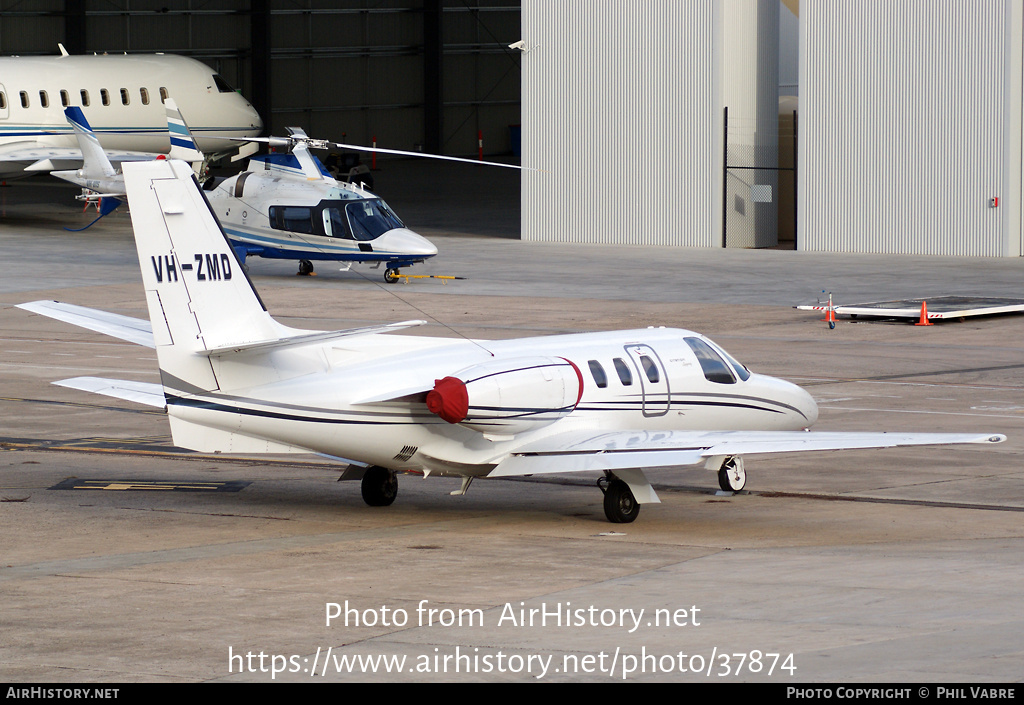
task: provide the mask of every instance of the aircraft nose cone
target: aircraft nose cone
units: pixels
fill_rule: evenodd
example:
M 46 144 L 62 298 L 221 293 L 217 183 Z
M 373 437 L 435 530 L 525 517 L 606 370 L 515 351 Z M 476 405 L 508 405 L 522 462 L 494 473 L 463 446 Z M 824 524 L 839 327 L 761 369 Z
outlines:
M 779 418 L 782 424 L 777 430 L 797 430 L 811 426 L 818 419 L 818 407 L 812 396 L 803 388 L 786 380 L 756 374 L 752 377 L 756 382 L 755 388 L 759 389 L 767 398 L 776 401 L 785 415 Z
M 794 385 L 798 391 L 798 401 L 795 405 L 807 419 L 806 426 L 811 426 L 818 419 L 818 408 L 814 399 L 807 391 L 800 387 Z
M 438 252 L 436 246 L 424 237 L 406 228 L 399 228 L 387 232 L 380 236 L 374 244 L 375 251 L 384 251 L 398 255 L 421 258 L 434 257 Z

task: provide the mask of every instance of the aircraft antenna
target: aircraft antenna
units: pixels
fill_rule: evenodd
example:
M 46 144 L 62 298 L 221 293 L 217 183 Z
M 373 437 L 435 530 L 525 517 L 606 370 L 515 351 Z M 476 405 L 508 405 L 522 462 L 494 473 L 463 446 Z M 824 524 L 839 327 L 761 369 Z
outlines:
M 425 317 L 459 337 L 475 345 L 492 357 L 494 357 L 494 353 L 483 345 L 478 341 L 468 337 L 424 310 L 398 295 L 394 290 L 393 286 L 387 286 L 365 275 L 353 267 L 349 271 L 353 272 L 368 282 L 396 298 L 404 304 L 412 308 Z

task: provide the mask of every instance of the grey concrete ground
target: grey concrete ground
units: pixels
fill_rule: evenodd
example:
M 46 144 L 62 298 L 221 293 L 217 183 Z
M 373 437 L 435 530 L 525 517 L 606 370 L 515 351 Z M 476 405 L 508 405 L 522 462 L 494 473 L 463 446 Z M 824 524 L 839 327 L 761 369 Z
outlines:
M 718 497 L 714 476 L 698 467 L 651 473 L 663 500 L 628 526 L 606 524 L 592 477 L 478 481 L 465 497 L 449 497 L 454 480 L 403 478 L 397 504 L 382 511 L 363 505 L 357 484 L 338 483 L 336 466 L 318 457 L 219 458 L 174 450 L 163 415 L 123 402 L 52 386 L 51 381 L 84 374 L 156 381 L 153 352 L 32 315 L 12 304 L 48 297 L 142 317 L 145 310 L 127 217 L 119 214 L 82 234 L 61 229 L 88 220 L 69 204 L 73 191 L 44 183 L 0 189 L 0 629 L 0 681 L 270 681 L 292 681 L 669 681 L 1020 682 L 1024 652 L 1024 472 L 1019 464 L 1024 442 L 1024 316 L 1005 316 L 923 327 L 844 320 L 832 331 L 815 315 L 791 309 L 827 289 L 845 301 L 966 293 L 1019 296 L 1020 260 L 816 255 L 790 252 L 714 251 L 545 245 L 515 241 L 515 198 L 486 192 L 494 207 L 434 205 L 414 188 L 429 174 L 395 166 L 378 176 L 378 188 L 408 222 L 437 242 L 441 255 L 411 271 L 466 276 L 445 286 L 435 279 L 385 286 L 373 269 L 345 272 L 320 264 L 317 278 L 296 278 L 293 264 L 251 260 L 251 275 L 273 315 L 290 324 L 329 329 L 365 322 L 431 317 L 425 334 L 500 337 L 661 325 L 705 331 L 753 369 L 806 384 L 821 406 L 819 429 L 1005 432 L 1010 441 L 994 447 L 900 449 L 748 459 L 748 493 Z M 147 481 L 164 487 L 227 481 L 250 483 L 237 492 L 123 489 Z M 110 489 L 51 490 L 66 478 L 115 482 Z M 326 624 L 328 605 L 347 603 L 355 611 Z M 439 190 L 472 194 L 490 185 L 460 186 L 453 178 Z M 561 612 L 542 627 L 530 608 Z M 343 663 L 343 659 L 385 656 L 403 661 Z

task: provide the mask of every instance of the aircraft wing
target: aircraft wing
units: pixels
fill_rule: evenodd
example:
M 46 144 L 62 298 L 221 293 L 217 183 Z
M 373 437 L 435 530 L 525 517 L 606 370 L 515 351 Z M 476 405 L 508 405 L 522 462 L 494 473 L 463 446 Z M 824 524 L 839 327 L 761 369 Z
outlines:
M 35 313 L 124 340 L 151 348 L 156 348 L 150 321 L 121 315 L 60 302 L 44 300 L 20 304 L 16 307 Z
M 933 433 L 888 433 L 779 431 L 775 432 L 713 431 L 614 431 L 610 432 L 568 432 L 527 443 L 500 462 L 488 476 L 493 477 L 586 471 L 622 470 L 699 464 L 709 458 L 756 454 L 882 448 L 920 445 L 989 444 L 1003 442 L 1006 437 L 1000 434 Z
M 90 377 L 79 377 L 55 382 L 55 385 L 99 394 L 164 409 L 166 405 L 162 384 L 122 380 L 118 380 Z
M 151 348 L 156 348 L 150 321 L 61 302 L 41 300 L 16 305 L 18 308 Z M 232 353 L 270 350 L 277 348 L 328 341 L 349 337 L 385 333 L 426 324 L 422 319 L 336 331 L 325 331 L 307 332 L 271 340 L 227 346 L 205 350 L 201 354 L 213 357 Z

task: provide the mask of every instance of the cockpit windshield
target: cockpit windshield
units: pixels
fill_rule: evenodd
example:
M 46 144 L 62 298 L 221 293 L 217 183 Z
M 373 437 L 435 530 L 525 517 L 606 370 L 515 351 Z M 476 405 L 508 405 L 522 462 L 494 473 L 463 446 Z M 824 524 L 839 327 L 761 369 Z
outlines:
M 235 89 L 222 77 L 218 74 L 213 74 L 213 79 L 217 88 L 219 92 L 224 93 L 228 93 L 235 92 Z
M 391 230 L 405 226 L 382 199 L 368 199 L 349 203 L 346 207 L 349 223 L 355 240 L 372 240 Z
M 741 364 L 720 348 L 714 347 L 705 340 L 687 337 L 683 339 L 695 354 L 705 376 L 709 381 L 722 384 L 735 384 L 737 377 L 742 381 L 749 379 L 751 373 Z
M 322 201 L 320 205 L 325 236 L 360 241 L 370 241 L 391 230 L 405 226 L 382 199 L 362 199 L 354 201 Z

